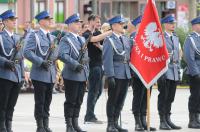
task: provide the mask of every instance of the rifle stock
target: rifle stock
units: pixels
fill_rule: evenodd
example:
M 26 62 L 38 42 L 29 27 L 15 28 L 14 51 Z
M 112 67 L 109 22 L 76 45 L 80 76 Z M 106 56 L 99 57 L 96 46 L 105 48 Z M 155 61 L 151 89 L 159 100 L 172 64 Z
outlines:
M 24 38 L 24 36 L 20 37 L 20 39 L 16 45 L 15 49 L 14 49 L 13 53 L 10 58 L 9 60 L 11 61 L 15 61 L 16 56 L 20 49 L 21 49 L 22 45 L 21 44 Z
M 15 63 L 17 63 L 15 62 L 20 60 L 16 60 L 16 56 L 22 47 L 22 44 L 21 44 L 25 36 L 21 36 L 23 37 L 20 37 L 20 39 L 16 45 L 15 49 L 14 49 L 13 53 L 10 58 L 9 60 Z M 15 67 L 15 64 L 14 64 L 12 69 L 10 70 L 13 71 L 16 77 L 18 78 L 18 74 Z M 19 82 L 19 79 L 18 80 Z
M 51 62 L 53 60 L 50 60 L 51 55 L 53 51 L 56 47 L 57 44 L 58 46 L 59 40 L 60 40 L 62 36 L 62 32 L 60 32 L 57 36 L 52 43 L 50 48 L 49 49 L 45 58 L 45 61 L 47 61 Z
M 79 63 L 82 64 L 82 60 L 84 57 L 85 52 L 86 53 L 88 43 L 90 42 L 92 35 L 91 33 L 88 38 L 82 48 L 79 53 L 78 60 Z

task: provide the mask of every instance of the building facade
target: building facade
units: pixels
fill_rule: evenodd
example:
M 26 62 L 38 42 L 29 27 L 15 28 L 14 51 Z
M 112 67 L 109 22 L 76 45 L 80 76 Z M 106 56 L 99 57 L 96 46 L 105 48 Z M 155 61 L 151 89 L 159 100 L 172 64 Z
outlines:
M 78 6 L 77 8 L 78 0 L 14 0 L 0 0 L 0 13 L 1 13 L 8 9 L 13 9 L 18 17 L 18 25 L 22 25 L 26 22 L 35 20 L 34 19 L 34 16 L 41 11 L 46 10 L 48 10 L 50 14 L 54 17 L 56 23 L 63 23 L 64 21 L 67 17 L 75 12 L 78 12 Z M 10 2 L 11 1 L 13 2 Z
M 87 20 L 88 15 L 92 12 L 100 15 L 104 23 L 110 18 L 115 15 L 119 14 L 123 14 L 127 18 L 132 19 L 139 15 L 143 13 L 147 0 L 0 0 L 0 13 L 8 9 L 13 9 L 16 13 L 19 18 L 18 21 L 18 25 L 21 25 L 28 21 L 32 21 L 37 13 L 44 10 L 48 10 L 54 18 L 57 23 L 62 23 L 70 15 L 74 13 L 79 12 L 83 20 Z M 178 21 L 178 26 L 180 22 L 188 23 L 191 19 L 195 17 L 199 14 L 200 6 L 200 0 L 155 0 L 159 15 L 161 17 L 165 16 L 166 14 L 173 13 L 176 17 Z
M 86 5 L 90 3 L 90 1 L 91 1 L 96 4 L 92 4 L 93 8 L 96 8 L 96 13 L 100 15 L 104 23 L 106 21 L 113 16 L 118 14 L 122 14 L 127 18 L 133 19 L 134 18 L 139 15 L 143 14 L 143 13 L 147 0 L 85 0 L 81 0 L 80 4 L 79 11 L 83 17 L 83 18 L 88 16 L 88 14 L 85 14 L 84 11 L 84 5 Z M 163 17 L 168 14 L 174 14 L 178 21 L 178 26 L 180 22 L 184 21 L 184 23 L 188 23 L 192 18 L 196 17 L 196 5 L 195 7 L 196 0 L 160 0 L 155 0 L 158 11 L 160 17 Z M 196 1 L 200 1 L 200 0 L 198 0 Z M 93 6 L 95 5 L 96 7 Z

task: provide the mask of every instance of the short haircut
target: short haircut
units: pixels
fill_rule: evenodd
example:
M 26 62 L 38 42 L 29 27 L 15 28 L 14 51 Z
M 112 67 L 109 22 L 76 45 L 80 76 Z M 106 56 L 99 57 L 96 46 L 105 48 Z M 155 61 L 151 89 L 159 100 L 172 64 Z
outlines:
M 99 18 L 100 20 L 101 17 L 97 15 L 93 14 L 92 14 L 88 17 L 88 21 L 93 21 L 97 18 Z

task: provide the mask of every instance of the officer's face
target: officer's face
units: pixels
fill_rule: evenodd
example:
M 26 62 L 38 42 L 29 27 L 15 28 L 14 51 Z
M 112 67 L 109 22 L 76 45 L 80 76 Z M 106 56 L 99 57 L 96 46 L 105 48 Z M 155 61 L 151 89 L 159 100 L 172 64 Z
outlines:
M 192 27 L 192 29 L 198 33 L 200 33 L 200 24 L 194 24 Z
M 125 30 L 124 29 L 125 23 L 116 23 L 112 25 L 112 27 L 113 31 L 120 34 L 124 34 Z
M 74 22 L 70 24 L 69 25 L 69 30 L 73 32 L 74 33 L 79 33 L 81 30 L 81 25 L 82 25 L 80 21 L 75 21 L 77 22 Z
M 43 19 L 39 21 L 39 23 L 42 28 L 49 29 L 51 27 L 51 23 L 52 19 L 48 18 L 44 19 Z
M 16 24 L 16 18 L 10 18 L 3 21 L 3 23 L 5 24 L 5 28 L 6 27 L 13 30 L 15 28 Z
M 169 31 L 174 32 L 175 28 L 175 23 L 166 23 L 165 25 L 164 23 L 165 30 Z

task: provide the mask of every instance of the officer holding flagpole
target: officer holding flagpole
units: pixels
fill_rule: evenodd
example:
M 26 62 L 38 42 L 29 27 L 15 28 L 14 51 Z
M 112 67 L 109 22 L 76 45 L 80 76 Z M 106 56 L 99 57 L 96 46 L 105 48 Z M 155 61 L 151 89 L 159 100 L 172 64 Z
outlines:
M 147 107 L 147 89 L 142 82 L 138 76 L 134 71 L 133 73 L 133 79 L 132 77 L 133 82 L 132 83 L 133 93 L 132 110 L 134 115 L 135 121 L 135 129 L 136 131 L 140 131 L 147 130 L 147 123 L 146 119 Z M 130 22 L 136 27 L 136 32 L 131 33 L 130 38 L 134 45 L 134 40 L 137 33 L 142 19 L 142 15 L 140 15 Z M 150 127 L 150 131 L 156 131 L 156 128 Z M 149 88 L 152 89 L 152 88 L 153 87 Z
M 50 49 L 53 43 L 51 42 L 54 40 L 54 36 L 51 35 L 49 31 L 51 21 L 52 17 L 50 15 L 47 11 L 43 11 L 38 14 L 35 17 L 38 21 L 40 28 L 38 31 L 30 33 L 27 38 L 24 51 L 24 56 L 33 63 L 32 68 L 30 74 L 34 88 L 35 109 L 34 114 L 37 125 L 37 132 L 52 132 L 52 131 L 49 127 L 49 116 L 50 106 L 52 99 L 52 92 L 53 88 L 56 78 L 56 72 L 55 61 L 50 61 L 45 59 L 50 51 L 52 49 Z

